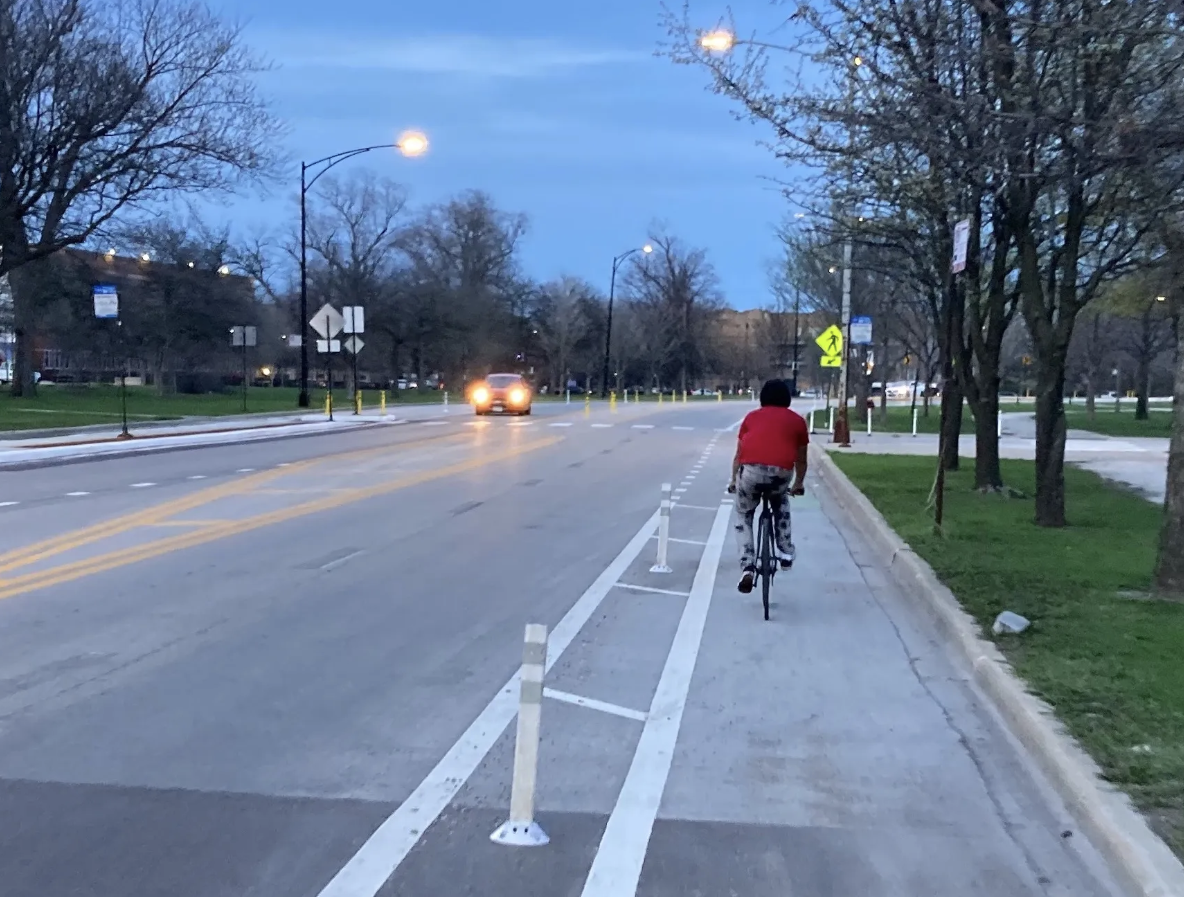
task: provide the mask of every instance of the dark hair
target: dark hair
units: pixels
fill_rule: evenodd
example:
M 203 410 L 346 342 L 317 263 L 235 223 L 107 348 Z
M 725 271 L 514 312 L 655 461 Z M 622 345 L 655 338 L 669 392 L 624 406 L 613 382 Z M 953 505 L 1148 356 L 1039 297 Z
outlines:
M 783 379 L 772 379 L 764 383 L 761 389 L 759 399 L 761 407 L 770 406 L 789 408 L 792 398 L 790 387 Z

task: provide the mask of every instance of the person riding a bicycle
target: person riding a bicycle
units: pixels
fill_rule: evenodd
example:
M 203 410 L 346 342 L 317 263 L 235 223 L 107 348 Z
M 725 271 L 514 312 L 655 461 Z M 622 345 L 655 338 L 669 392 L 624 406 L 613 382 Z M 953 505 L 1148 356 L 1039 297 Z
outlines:
M 774 516 L 774 533 L 782 570 L 791 567 L 796 555 L 792 539 L 789 496 L 804 494 L 804 479 L 807 472 L 807 447 L 809 443 L 809 429 L 804 419 L 790 408 L 792 397 L 790 386 L 784 380 L 774 379 L 763 384 L 759 398 L 761 407 L 749 413 L 740 425 L 728 492 L 735 493 L 734 527 L 738 537 L 742 575 L 738 588 L 744 595 L 752 591 L 756 578 L 753 520 L 763 494 L 767 496 Z

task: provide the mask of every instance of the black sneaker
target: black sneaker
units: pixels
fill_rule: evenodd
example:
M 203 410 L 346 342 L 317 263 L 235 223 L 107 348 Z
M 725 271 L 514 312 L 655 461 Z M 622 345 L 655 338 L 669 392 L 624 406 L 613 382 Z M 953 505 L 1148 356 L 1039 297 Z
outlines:
M 755 584 L 756 573 L 755 568 L 746 568 L 738 584 L 738 591 L 743 594 L 748 594 L 752 592 Z

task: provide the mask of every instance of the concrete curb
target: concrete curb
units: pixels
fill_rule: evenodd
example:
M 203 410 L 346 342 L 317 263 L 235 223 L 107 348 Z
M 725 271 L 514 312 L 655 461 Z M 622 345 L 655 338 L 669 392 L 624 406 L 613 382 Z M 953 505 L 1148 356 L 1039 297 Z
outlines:
M 977 623 L 964 611 L 951 591 L 939 580 L 933 570 L 893 531 L 884 518 L 829 457 L 828 451 L 811 444 L 812 464 L 837 500 L 878 552 L 887 558 L 891 574 L 907 595 L 917 597 L 971 668 L 974 678 L 1056 789 L 1081 829 L 1105 858 L 1122 887 L 1132 897 L 1179 897 L 1184 894 L 1184 866 L 1150 827 L 1125 794 L 1104 784 L 1099 767 L 1066 732 L 1048 705 L 1030 694 L 995 645 L 980 636 Z

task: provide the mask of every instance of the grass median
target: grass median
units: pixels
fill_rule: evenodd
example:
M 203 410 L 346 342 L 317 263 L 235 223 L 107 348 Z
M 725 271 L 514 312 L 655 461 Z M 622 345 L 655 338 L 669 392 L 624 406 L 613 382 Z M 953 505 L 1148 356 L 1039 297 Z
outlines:
M 0 431 L 9 431 L 74 428 L 105 424 L 118 426 L 122 417 L 120 388 L 110 385 L 64 385 L 41 385 L 35 398 L 12 398 L 7 392 L 0 394 Z M 160 395 L 154 388 L 128 386 L 127 407 L 129 424 L 178 420 L 189 417 L 225 417 L 244 414 L 242 390 L 231 388 L 221 393 Z M 247 392 L 246 414 L 297 412 L 298 391 L 295 387 L 252 387 Z M 443 402 L 442 392 L 435 390 L 406 390 L 388 394 L 389 404 L 426 404 Z M 335 406 L 338 410 L 351 408 L 352 392 L 344 387 L 333 390 Z M 311 398 L 311 411 L 319 410 L 324 407 L 325 388 L 313 388 Z M 373 408 L 379 404 L 379 391 L 364 389 L 362 393 L 364 407 Z
M 931 512 L 925 508 L 934 473 L 932 459 L 865 455 L 838 455 L 833 458 L 897 531 L 931 566 L 981 626 L 987 639 L 996 614 L 1012 609 L 1033 621 L 1026 633 L 994 639 L 1034 693 L 1050 703 L 1071 732 L 1099 763 L 1107 779 L 1128 793 L 1178 855 L 1184 857 L 1184 668 L 1179 650 L 1184 641 L 1183 605 L 1148 600 L 1162 510 L 1152 503 L 1089 472 L 1071 468 L 1066 473 L 1070 527 L 1057 531 L 1034 526 L 1032 500 L 980 494 L 972 489 L 972 469 L 950 474 L 946 502 L 946 536 L 933 534 Z M 1004 480 L 1023 489 L 1034 480 L 1033 462 L 1003 461 Z
M 1132 407 L 1125 405 L 1116 412 L 1113 403 L 1099 403 L 1092 419 L 1081 405 L 1066 407 L 1066 420 L 1068 428 L 1087 431 L 1114 437 L 1137 437 L 1170 438 L 1173 418 L 1171 405 L 1152 406 L 1147 420 L 1138 420 Z

